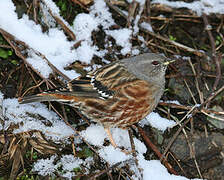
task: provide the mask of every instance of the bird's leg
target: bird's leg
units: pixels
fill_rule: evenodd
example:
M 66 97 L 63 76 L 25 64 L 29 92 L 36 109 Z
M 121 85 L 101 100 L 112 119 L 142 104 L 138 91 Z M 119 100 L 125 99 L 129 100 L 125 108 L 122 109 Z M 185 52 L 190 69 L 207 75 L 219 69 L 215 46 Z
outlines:
M 113 138 L 111 132 L 109 128 L 105 128 L 105 130 L 108 135 L 109 139 L 111 143 L 114 148 L 118 148 L 118 147 Z M 134 150 L 129 151 L 121 149 L 120 150 L 127 155 L 132 153 L 133 151 Z
M 118 147 L 113 138 L 109 128 L 105 128 L 105 130 L 113 147 L 116 148 Z

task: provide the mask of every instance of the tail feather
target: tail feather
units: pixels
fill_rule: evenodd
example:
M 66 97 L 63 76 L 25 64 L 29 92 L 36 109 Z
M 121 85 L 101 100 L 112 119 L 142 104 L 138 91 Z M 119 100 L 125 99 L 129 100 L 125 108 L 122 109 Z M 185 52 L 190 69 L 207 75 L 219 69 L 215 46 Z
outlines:
M 61 101 L 61 99 L 56 96 L 52 96 L 52 94 L 46 93 L 40 93 L 42 94 L 32 95 L 34 96 L 20 97 L 18 100 L 20 104 L 23 104 L 35 102 L 52 101 Z

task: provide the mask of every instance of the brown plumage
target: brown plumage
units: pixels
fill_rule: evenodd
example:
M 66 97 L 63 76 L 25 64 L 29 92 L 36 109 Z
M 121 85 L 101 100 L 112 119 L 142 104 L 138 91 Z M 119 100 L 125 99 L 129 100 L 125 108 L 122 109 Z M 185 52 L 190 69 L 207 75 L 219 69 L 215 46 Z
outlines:
M 169 61 L 164 57 L 160 55 L 151 53 L 147 53 L 141 55 L 125 59 L 111 63 L 95 71 L 88 73 L 86 77 L 80 77 L 69 82 L 66 87 L 57 88 L 54 92 L 50 91 L 38 94 L 33 96 L 25 97 L 19 99 L 20 103 L 28 103 L 38 101 L 59 101 L 79 109 L 81 113 L 89 119 L 94 121 L 103 125 L 109 135 L 112 145 L 116 146 L 115 142 L 114 142 L 110 133 L 109 128 L 114 127 L 119 127 L 124 128 L 133 124 L 141 120 L 155 108 L 164 90 L 165 80 L 165 71 Z

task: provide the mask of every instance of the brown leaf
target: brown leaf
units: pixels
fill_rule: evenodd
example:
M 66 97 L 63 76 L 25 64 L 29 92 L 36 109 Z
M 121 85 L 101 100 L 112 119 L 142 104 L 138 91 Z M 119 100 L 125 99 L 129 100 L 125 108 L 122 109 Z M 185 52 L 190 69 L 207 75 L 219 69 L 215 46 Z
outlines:
M 17 177 L 18 171 L 20 167 L 21 159 L 22 157 L 21 152 L 19 148 L 16 148 L 15 154 L 14 152 L 13 155 L 13 162 L 11 171 L 10 175 L 10 179 L 15 179 Z

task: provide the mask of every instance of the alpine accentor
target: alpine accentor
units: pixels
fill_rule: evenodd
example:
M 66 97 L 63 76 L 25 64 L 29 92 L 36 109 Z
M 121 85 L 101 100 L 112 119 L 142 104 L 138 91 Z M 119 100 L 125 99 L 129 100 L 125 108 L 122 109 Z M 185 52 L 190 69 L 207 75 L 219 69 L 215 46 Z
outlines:
M 81 113 L 89 119 L 94 121 L 103 125 L 108 135 L 112 145 L 116 147 L 116 145 L 111 135 L 109 127 L 119 127 L 124 128 L 133 124 L 141 120 L 156 107 L 163 93 L 165 84 L 165 73 L 167 66 L 170 62 L 163 56 L 152 53 L 147 53 L 141 55 L 113 62 L 95 71 L 89 73 L 84 77 L 80 77 L 69 82 L 66 87 L 57 88 L 57 90 L 53 91 L 44 92 L 33 96 L 25 97 L 19 99 L 20 103 L 27 103 L 45 101 L 58 101 L 69 105 L 79 109 Z

